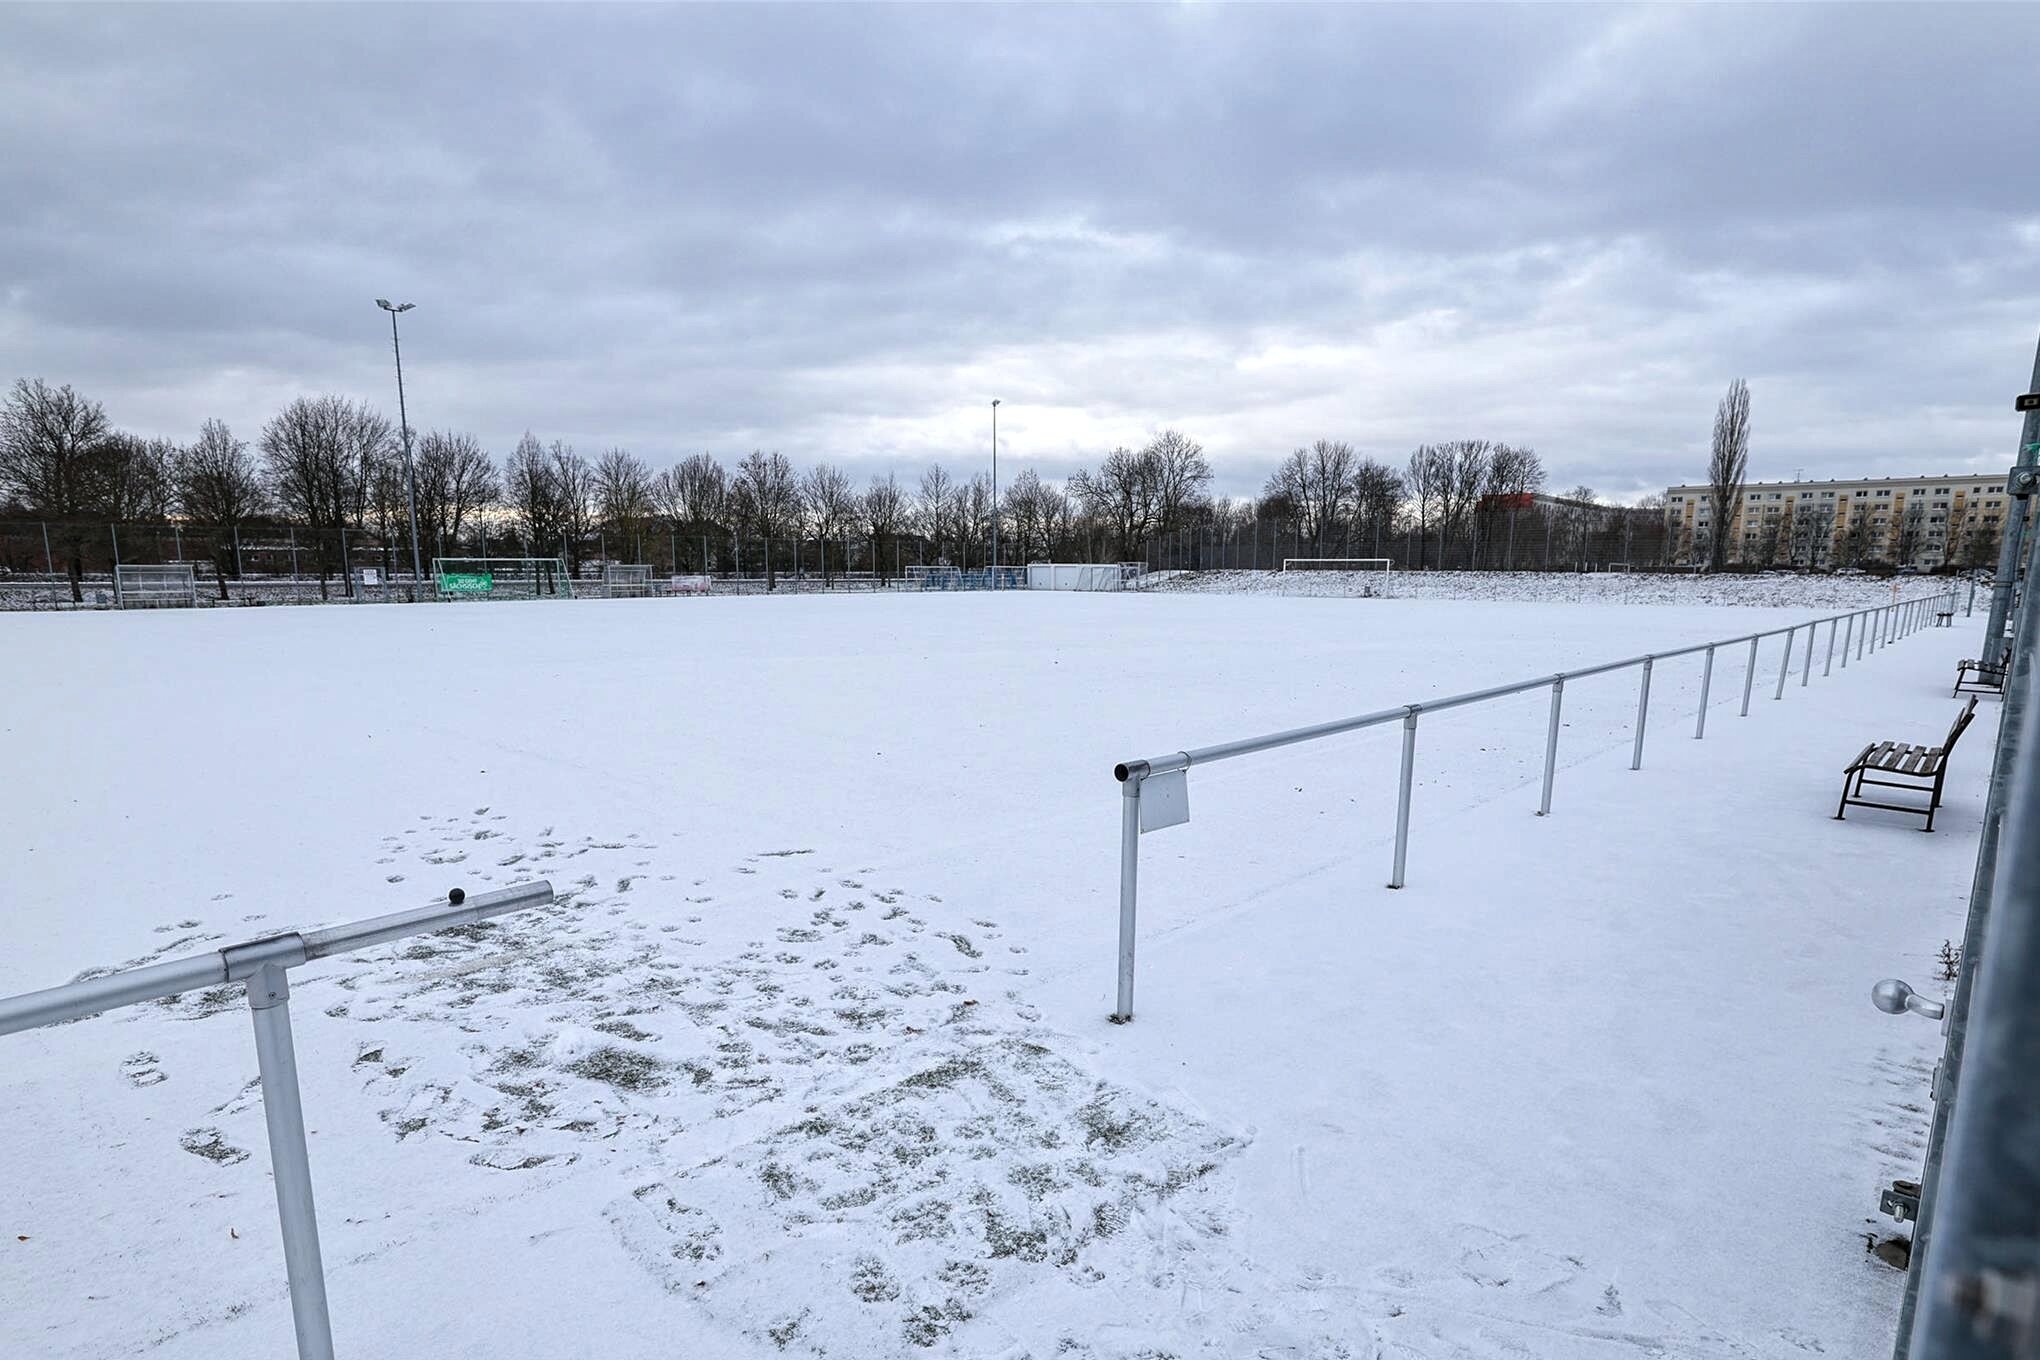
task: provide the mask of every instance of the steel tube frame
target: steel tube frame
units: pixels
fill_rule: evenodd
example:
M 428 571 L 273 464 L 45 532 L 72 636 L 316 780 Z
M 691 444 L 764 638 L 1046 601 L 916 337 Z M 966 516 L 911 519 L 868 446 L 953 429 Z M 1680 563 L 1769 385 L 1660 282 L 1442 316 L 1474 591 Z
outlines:
M 1646 657 L 1642 666 L 1632 756 L 1631 771 L 1640 770 L 1646 730 L 1650 683 L 1654 658 Z
M 1701 709 L 1696 721 L 1696 739 L 1703 735 L 1714 653 L 1721 647 L 1747 642 L 1751 651 L 1745 670 L 1741 715 L 1748 716 L 1761 640 L 1777 635 L 1786 638 L 1776 696 L 1780 698 L 1790 672 L 1791 640 L 1802 627 L 1808 634 L 1807 684 L 1813 638 L 1820 623 L 1831 625 L 1830 650 L 1835 626 L 1869 616 L 1876 611 L 1856 610 L 1778 628 L 1620 660 L 1263 735 L 1199 747 L 1115 765 L 1114 776 L 1122 785 L 1119 977 L 1114 1022 L 1131 1021 L 1137 913 L 1140 784 L 1148 777 L 1402 721 L 1404 728 L 1391 888 L 1405 886 L 1417 723 L 1420 713 L 1450 710 L 1547 687 L 1552 691 L 1547 728 L 1547 744 L 1538 815 L 1549 814 L 1554 789 L 1556 754 L 1565 681 L 1642 667 L 1631 769 L 1640 769 L 1647 723 L 1650 678 L 1656 662 L 1699 653 L 1705 656 Z
M 1710 645 L 1706 650 L 1694 736 L 1696 740 L 1704 739 L 1705 727 L 1711 687 L 1711 679 L 1716 649 Z
M 333 1347 L 290 1016 L 288 970 L 317 958 L 551 903 L 555 899 L 550 883 L 542 880 L 468 897 L 457 889 L 447 902 L 304 933 L 288 932 L 195 955 L 0 1000 L 0 1035 L 78 1019 L 116 1008 L 229 982 L 244 982 L 252 1023 L 299 1360 L 333 1360 Z
M 1414 705 L 1405 710 L 1395 843 L 1391 880 L 1387 886 L 1398 890 L 1404 886 L 1411 801 L 1412 797 L 1416 733 L 1420 709 Z
M 1832 674 L 1836 640 L 1840 625 L 1836 620 L 1829 620 L 1830 634 L 1823 667 L 1823 677 L 1827 678 Z
M 1856 616 L 1852 614 L 1847 617 L 1842 649 L 1842 667 L 1845 671 L 1849 665 L 1850 653 L 1854 645 L 1855 633 L 1854 625 Z
M 1558 747 L 1564 680 L 1559 676 L 1551 682 L 1551 697 L 1549 711 L 1547 739 L 1540 803 L 1537 816 L 1549 816 L 1555 779 L 1555 766 Z
M 1784 641 L 1778 678 L 1773 696 L 1774 700 L 1782 700 L 1786 683 L 1789 675 L 1795 629 L 1787 632 Z
M 1810 625 L 1807 630 L 1808 634 L 1803 665 L 1801 684 L 1802 689 L 1809 686 L 1810 682 L 1817 625 Z

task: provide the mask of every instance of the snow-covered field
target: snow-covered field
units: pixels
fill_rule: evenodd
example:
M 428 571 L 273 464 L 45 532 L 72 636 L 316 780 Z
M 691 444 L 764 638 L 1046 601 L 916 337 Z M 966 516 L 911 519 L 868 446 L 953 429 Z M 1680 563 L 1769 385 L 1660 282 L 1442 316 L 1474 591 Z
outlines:
M 1540 694 L 1424 720 L 1407 890 L 1386 892 L 1398 734 L 1384 729 L 1192 772 L 1193 822 L 1144 839 L 1139 1020 L 1111 1027 L 1120 797 L 1112 762 L 1807 618 L 1817 609 L 1327 600 L 1163 593 L 753 599 L 0 617 L 7 700 L 0 714 L 0 993 L 544 874 L 563 892 L 559 908 L 298 969 L 293 1000 L 337 1341 L 346 1356 L 811 1356 L 1784 1357 L 1882 1353 L 1901 1278 L 1865 1253 L 1879 1181 L 1916 1170 L 1935 1027 L 1875 1014 L 1866 989 L 1889 972 L 1933 993 L 1931 955 L 1960 926 L 1993 721 L 1964 741 L 1937 833 L 1874 811 L 1830 820 L 1841 765 L 1873 736 L 1936 741 L 1955 711 L 1946 686 L 1982 621 L 1920 634 L 1773 700 L 1777 644 L 1766 645 L 1750 718 L 1740 720 L 1741 657 L 1717 665 L 1707 741 L 1691 741 L 1698 663 L 1658 669 L 1644 770 L 1627 769 L 1634 675 L 1571 684 L 1554 816 L 1533 818 L 1546 703 Z M 277 1356 L 291 1338 L 249 1027 L 238 995 L 208 993 L 0 1040 L 0 1355 Z
M 1971 586 L 1967 578 L 1917 576 L 1881 579 L 1862 575 L 1718 575 L 1668 572 L 1570 573 L 1429 571 L 1225 571 L 1157 573 L 1141 587 L 1153 593 L 1271 594 L 1295 597 L 1381 597 L 1401 599 L 1541 603 L 1599 603 L 1657 605 L 1728 605 L 1811 608 L 1827 613 L 1888 603 L 1894 598 L 1894 584 L 1908 598 L 1952 588 L 1965 603 Z

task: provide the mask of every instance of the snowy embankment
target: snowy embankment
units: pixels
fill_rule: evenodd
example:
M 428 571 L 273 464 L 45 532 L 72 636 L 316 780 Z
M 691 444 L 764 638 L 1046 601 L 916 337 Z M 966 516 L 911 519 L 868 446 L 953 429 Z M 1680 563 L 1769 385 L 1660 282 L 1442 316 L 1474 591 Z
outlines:
M 1880 1181 L 1916 1171 L 1935 1028 L 1875 1014 L 1867 985 L 1892 972 L 1933 994 L 1932 953 L 1958 930 L 1990 744 L 1987 720 L 1958 753 L 1938 831 L 1870 811 L 1830 820 L 1840 764 L 1874 736 L 1934 742 L 1954 711 L 1945 686 L 1976 627 L 1920 635 L 1776 691 L 1777 643 L 1766 644 L 1746 720 L 1740 654 L 1718 659 L 1707 740 L 1691 740 L 1698 662 L 1658 667 L 1644 769 L 1627 769 L 1634 675 L 1569 684 L 1554 815 L 1534 818 L 1544 695 L 1424 717 L 1407 890 L 1385 891 L 1399 734 L 1380 730 L 1193 771 L 1193 822 L 1143 840 L 1139 1019 L 1111 1027 L 1120 801 L 1111 762 L 1775 625 L 1774 610 L 1020 593 L 906 598 L 656 601 L 0 618 L 13 687 L 0 726 L 16 776 L 0 786 L 0 992 L 545 875 L 560 906 L 299 969 L 292 992 L 336 1332 L 342 1354 L 513 1357 L 718 1355 L 1641 1357 L 1874 1355 L 1887 1346 L 1901 1278 L 1863 1251 Z M 1 1040 L 0 1353 L 55 1357 L 283 1355 L 290 1331 L 246 1008 L 230 988 Z
M 1307 598 L 1372 598 L 1539 603 L 1582 603 L 1800 608 L 1828 612 L 1891 602 L 1896 589 L 1909 598 L 1942 589 L 1957 589 L 1965 598 L 1970 587 L 1966 579 L 1918 576 L 1881 579 L 1866 576 L 1657 573 L 1605 573 L 1306 571 L 1221 571 L 1168 573 L 1142 588 L 1151 593 L 1271 594 Z

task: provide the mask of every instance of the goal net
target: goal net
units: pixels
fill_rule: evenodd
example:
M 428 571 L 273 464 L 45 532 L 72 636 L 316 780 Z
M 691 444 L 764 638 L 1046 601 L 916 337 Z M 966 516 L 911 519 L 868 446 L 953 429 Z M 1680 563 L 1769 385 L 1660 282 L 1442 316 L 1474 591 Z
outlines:
M 154 565 L 122 565 L 116 569 L 115 580 L 117 601 L 120 608 L 154 607 L 194 607 L 198 601 L 194 569 L 189 563 Z
M 455 600 L 573 598 L 572 582 L 561 557 L 529 558 L 435 558 L 433 570 L 438 599 Z
M 1338 571 L 1349 572 L 1358 571 L 1377 572 L 1386 576 L 1392 569 L 1392 558 L 1373 557 L 1369 558 L 1283 558 L 1282 571 Z
M 644 564 L 631 564 L 609 563 L 604 568 L 604 592 L 609 598 L 648 597 L 655 594 L 651 566 Z

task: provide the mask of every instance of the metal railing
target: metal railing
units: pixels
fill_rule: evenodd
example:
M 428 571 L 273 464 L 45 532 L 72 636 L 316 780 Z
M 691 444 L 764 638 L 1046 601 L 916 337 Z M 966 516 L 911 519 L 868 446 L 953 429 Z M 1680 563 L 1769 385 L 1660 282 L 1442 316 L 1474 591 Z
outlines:
M 1551 691 L 1538 816 L 1551 813 L 1564 692 L 1567 682 L 1639 667 L 1640 678 L 1629 768 L 1642 768 L 1653 669 L 1657 663 L 1698 653 L 1705 656 L 1694 739 L 1704 738 L 1715 652 L 1747 643 L 1749 654 L 1739 712 L 1748 716 L 1762 639 L 1784 636 L 1773 699 L 1781 699 L 1791 674 L 1795 636 L 1807 633 L 1799 684 L 1810 685 L 1818 630 L 1825 624 L 1829 629 L 1821 674 L 1830 675 L 1835 663 L 1837 631 L 1842 631 L 1841 666 L 1848 667 L 1852 644 L 1856 660 L 1955 611 L 1957 591 L 1949 590 L 1777 628 L 1394 707 L 1353 717 L 1118 764 L 1113 769 L 1122 791 L 1118 984 L 1114 1023 L 1132 1020 L 1140 835 L 1188 821 L 1187 771 L 1192 767 L 1399 722 L 1403 728 L 1392 868 L 1387 887 L 1404 887 L 1419 716 L 1465 707 L 1545 688 Z
M 446 902 L 318 930 L 277 934 L 212 951 L 0 999 L 0 1035 L 81 1019 L 105 1011 L 233 982 L 244 982 L 254 1028 L 260 1083 L 297 1345 L 300 1360 L 332 1360 L 333 1347 L 289 1010 L 288 970 L 313 960 L 551 903 L 555 897 L 550 883 L 543 880 L 468 897 L 456 888 Z

